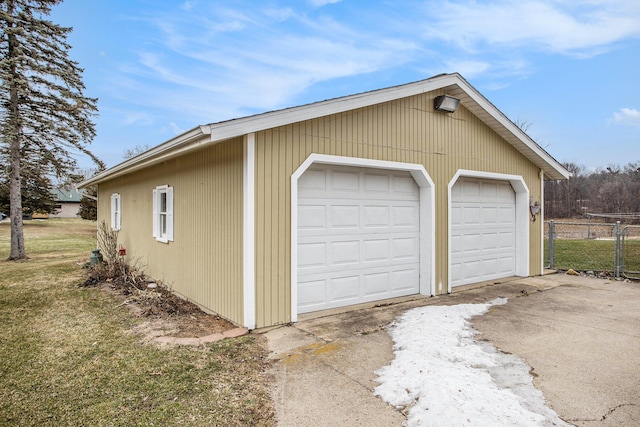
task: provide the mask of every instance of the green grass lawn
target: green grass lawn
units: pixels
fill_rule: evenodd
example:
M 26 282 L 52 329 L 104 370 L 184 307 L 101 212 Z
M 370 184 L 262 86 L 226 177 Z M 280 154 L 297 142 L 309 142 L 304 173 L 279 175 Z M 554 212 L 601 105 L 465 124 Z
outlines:
M 589 240 L 555 239 L 555 253 L 554 258 L 555 264 L 554 268 L 561 269 L 588 270 L 602 270 L 613 271 L 615 264 L 614 260 L 615 254 L 615 240 Z M 629 240 L 625 242 L 624 255 L 625 271 L 640 271 L 640 240 Z M 545 262 L 548 266 L 549 258 L 549 252 L 548 239 L 545 239 Z
M 142 321 L 114 299 L 113 295 L 103 290 L 77 287 L 85 273 L 82 267 L 95 244 L 95 223 L 81 220 L 50 219 L 25 222 L 26 247 L 29 260 L 14 262 L 5 261 L 9 254 L 9 223 L 0 223 L 0 425 L 98 426 L 175 425 L 274 425 L 272 403 L 267 389 L 265 351 L 259 337 L 251 335 L 242 338 L 222 341 L 202 347 L 160 347 L 144 343 L 131 330 Z

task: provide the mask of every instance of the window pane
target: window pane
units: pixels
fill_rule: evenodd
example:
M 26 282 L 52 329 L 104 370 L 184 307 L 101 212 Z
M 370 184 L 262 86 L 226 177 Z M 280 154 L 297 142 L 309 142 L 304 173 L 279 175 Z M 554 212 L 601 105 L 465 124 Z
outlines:
M 162 237 L 166 236 L 167 230 L 167 218 L 166 214 L 162 213 L 160 215 L 160 234 Z
M 165 213 L 167 212 L 167 196 L 166 192 L 161 192 L 160 195 L 160 212 Z

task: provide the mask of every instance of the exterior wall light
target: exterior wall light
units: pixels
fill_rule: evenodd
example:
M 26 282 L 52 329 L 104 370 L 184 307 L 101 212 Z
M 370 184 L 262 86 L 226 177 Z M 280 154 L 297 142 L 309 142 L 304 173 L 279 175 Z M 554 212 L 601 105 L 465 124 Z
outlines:
M 540 202 L 536 200 L 535 203 L 532 197 L 530 197 L 530 207 L 531 219 L 534 223 L 536 221 L 536 217 L 539 213 L 540 215 L 541 207 Z
M 456 111 L 459 105 L 460 99 L 447 95 L 441 95 L 434 98 L 434 108 L 439 111 L 442 111 L 452 113 Z

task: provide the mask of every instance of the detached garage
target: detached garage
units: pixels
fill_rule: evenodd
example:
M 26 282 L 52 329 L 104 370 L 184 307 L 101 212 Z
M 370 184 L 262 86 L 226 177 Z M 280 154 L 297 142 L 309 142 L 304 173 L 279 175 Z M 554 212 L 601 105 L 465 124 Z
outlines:
M 146 267 L 146 274 L 171 285 L 173 290 L 203 307 L 251 329 L 296 321 L 299 314 L 411 295 L 444 295 L 459 286 L 512 276 L 541 275 L 543 260 L 542 215 L 532 215 L 530 205 L 541 204 L 543 179 L 566 179 L 570 174 L 458 74 L 445 74 L 419 82 L 198 127 L 93 177 L 81 186 L 98 185 L 98 218 L 112 224 L 128 254 Z

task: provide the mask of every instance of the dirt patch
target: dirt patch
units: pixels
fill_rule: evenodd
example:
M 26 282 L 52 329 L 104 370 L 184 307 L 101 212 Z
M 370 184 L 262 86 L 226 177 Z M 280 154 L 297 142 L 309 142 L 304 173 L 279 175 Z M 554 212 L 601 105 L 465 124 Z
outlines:
M 204 312 L 198 305 L 177 295 L 161 283 L 151 280 L 138 271 L 126 267 L 126 274 L 115 275 L 105 266 L 90 268 L 87 280 L 78 286 L 85 287 L 96 287 L 112 293 L 119 305 L 128 307 L 134 315 L 146 319 L 132 329 L 146 341 L 162 336 L 189 338 L 197 338 L 227 331 L 238 327 L 234 324 L 217 315 Z

